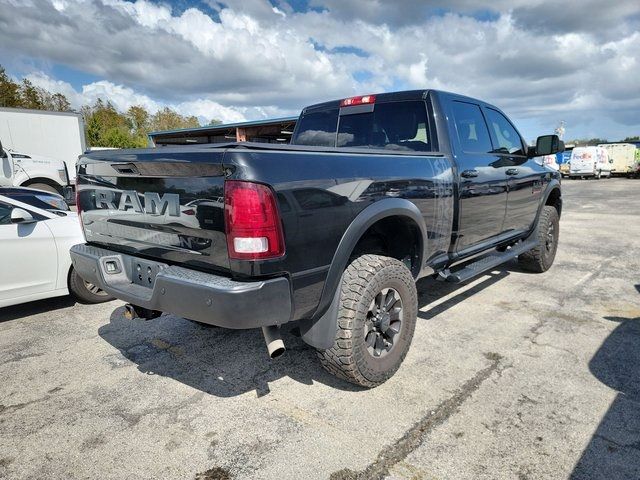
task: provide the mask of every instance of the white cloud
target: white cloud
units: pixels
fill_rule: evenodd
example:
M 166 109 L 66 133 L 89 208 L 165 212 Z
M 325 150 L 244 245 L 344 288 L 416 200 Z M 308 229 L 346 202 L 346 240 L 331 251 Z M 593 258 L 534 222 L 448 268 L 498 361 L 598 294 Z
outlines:
M 386 1 L 380 0 L 312 0 L 310 5 L 321 9 L 297 12 L 286 1 L 248 0 L 205 1 L 218 14 L 210 17 L 204 7 L 179 11 L 166 4 L 140 0 L 35 0 L 28 2 L 0 1 L 0 53 L 33 60 L 45 73 L 49 64 L 62 64 L 102 79 L 84 86 L 77 92 L 49 77 L 47 81 L 67 90 L 79 102 L 108 94 L 119 107 L 138 102 L 151 110 L 167 104 L 182 112 L 225 121 L 293 113 L 309 103 L 352 95 L 403 88 L 440 88 L 482 98 L 505 109 L 509 114 L 540 130 L 552 128 L 562 114 L 568 122 L 567 133 L 579 135 L 600 122 L 605 130 L 620 137 L 640 128 L 640 32 L 640 6 L 634 1 L 621 1 L 605 7 L 595 0 L 567 0 L 560 11 L 553 0 L 501 0 L 476 2 L 469 0 Z
M 69 83 L 53 79 L 41 72 L 35 72 L 26 77 L 35 85 L 45 89 L 52 93 L 61 93 L 68 98 L 73 108 L 78 109 L 84 105 L 93 105 L 98 99 L 109 100 L 120 111 L 127 111 L 131 106 L 138 105 L 142 106 L 150 112 L 154 113 L 167 106 L 186 116 L 197 116 L 201 122 L 207 123 L 214 118 L 226 123 L 237 122 L 246 120 L 245 116 L 240 109 L 236 109 L 224 106 L 214 101 L 206 99 L 200 99 L 178 103 L 168 103 L 155 101 L 146 95 L 138 93 L 130 88 L 114 84 L 108 81 L 98 81 L 83 86 L 81 91 L 77 91 Z

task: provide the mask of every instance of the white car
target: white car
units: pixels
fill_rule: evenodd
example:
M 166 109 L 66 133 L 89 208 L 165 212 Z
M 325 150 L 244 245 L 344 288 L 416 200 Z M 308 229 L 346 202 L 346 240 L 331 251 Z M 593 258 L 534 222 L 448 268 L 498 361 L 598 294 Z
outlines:
M 83 236 L 77 214 L 71 211 L 61 196 L 53 193 L 25 188 L 0 188 L 0 307 L 8 306 L 40 299 L 72 294 L 80 301 L 88 303 L 99 303 L 113 299 L 94 285 L 81 279 L 72 266 L 69 250 L 72 245 L 85 242 Z

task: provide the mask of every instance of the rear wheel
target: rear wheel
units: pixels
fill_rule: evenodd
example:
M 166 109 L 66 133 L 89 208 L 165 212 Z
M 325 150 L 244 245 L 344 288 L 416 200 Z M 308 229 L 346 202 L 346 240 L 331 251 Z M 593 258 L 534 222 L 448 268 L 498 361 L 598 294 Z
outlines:
M 338 314 L 338 326 L 334 346 L 330 349 L 318 351 L 322 365 L 329 372 L 352 383 L 366 387 L 374 387 L 383 383 L 395 373 L 406 356 L 414 333 L 418 308 L 415 282 L 411 273 L 403 263 L 393 258 L 377 255 L 363 255 L 353 260 L 344 273 L 341 285 L 340 304 Z
M 559 218 L 557 210 L 552 206 L 544 206 L 542 211 L 534 234 L 538 241 L 538 246 L 533 249 L 518 256 L 519 263 L 523 269 L 537 273 L 541 273 L 547 271 L 553 264 L 557 250 L 559 235 Z
M 80 301 L 84 303 L 101 303 L 115 299 L 95 285 L 82 279 L 73 268 L 72 269 L 69 275 L 68 286 L 70 292 Z

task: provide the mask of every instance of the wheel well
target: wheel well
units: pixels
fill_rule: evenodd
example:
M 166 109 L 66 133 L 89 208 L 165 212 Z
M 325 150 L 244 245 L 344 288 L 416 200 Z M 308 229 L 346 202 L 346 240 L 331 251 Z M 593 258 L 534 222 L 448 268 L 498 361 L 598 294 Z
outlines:
M 398 259 L 407 265 L 415 278 L 418 274 L 421 266 L 422 243 L 420 230 L 413 220 L 407 217 L 397 216 L 391 216 L 379 220 L 369 227 L 359 239 L 351 254 L 351 258 L 366 254 L 375 254 L 387 256 Z
M 67 287 L 68 289 L 70 285 L 70 281 L 71 275 L 74 269 L 73 265 L 72 264 L 69 268 L 67 275 Z
M 62 192 L 61 186 L 57 183 L 49 178 L 43 177 L 37 177 L 35 178 L 31 178 L 27 181 L 23 182 L 21 186 L 26 187 L 31 185 L 40 183 L 48 185 L 56 189 L 57 192 L 60 193 Z
M 554 206 L 558 212 L 558 216 L 560 216 L 562 211 L 562 203 L 561 192 L 559 188 L 554 188 L 547 198 L 545 205 Z

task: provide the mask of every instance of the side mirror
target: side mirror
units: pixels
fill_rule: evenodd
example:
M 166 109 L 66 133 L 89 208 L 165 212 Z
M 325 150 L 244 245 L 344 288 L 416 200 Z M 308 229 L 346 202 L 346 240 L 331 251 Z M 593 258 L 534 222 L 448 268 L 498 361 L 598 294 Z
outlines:
M 36 221 L 31 214 L 27 211 L 23 209 L 19 208 L 14 208 L 11 212 L 11 223 L 18 224 L 26 224 L 33 223 Z
M 564 142 L 561 141 L 557 135 L 545 135 L 537 138 L 536 145 L 533 156 L 537 156 L 550 155 L 560 152 L 564 151 Z

